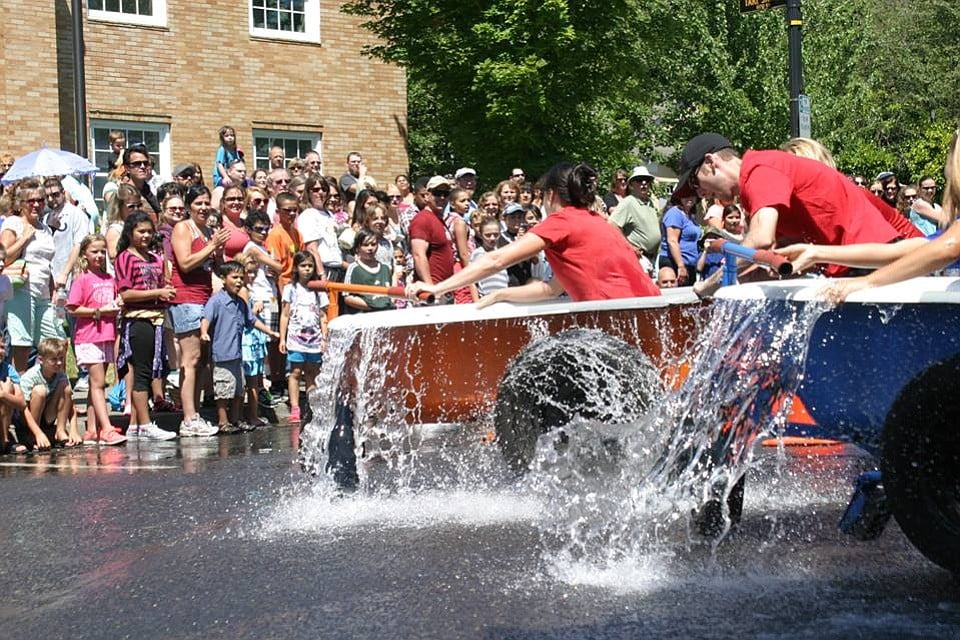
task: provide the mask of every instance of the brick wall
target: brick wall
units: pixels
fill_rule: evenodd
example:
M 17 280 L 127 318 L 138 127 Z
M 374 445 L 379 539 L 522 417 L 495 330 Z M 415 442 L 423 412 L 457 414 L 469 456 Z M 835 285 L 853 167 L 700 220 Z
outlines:
M 212 165 L 221 125 L 235 126 L 240 146 L 252 156 L 252 128 L 322 131 L 324 171 L 337 176 L 345 170 L 345 154 L 353 149 L 363 152 L 371 175 L 385 180 L 406 169 L 407 159 L 402 131 L 406 122 L 406 88 L 403 70 L 360 56 L 361 47 L 369 42 L 369 35 L 358 27 L 359 19 L 339 13 L 339 1 L 321 0 L 320 44 L 297 43 L 250 37 L 247 1 L 215 0 L 201 3 L 167 0 L 167 27 L 146 27 L 85 20 L 87 103 L 90 118 L 158 122 L 170 124 L 173 163 L 196 160 L 205 168 Z M 72 81 L 69 0 L 55 0 L 52 6 L 27 0 L 0 1 L 0 23 L 5 25 L 0 42 L 0 97 L 4 111 L 0 149 L 18 155 L 37 147 L 42 139 L 53 145 L 73 147 Z

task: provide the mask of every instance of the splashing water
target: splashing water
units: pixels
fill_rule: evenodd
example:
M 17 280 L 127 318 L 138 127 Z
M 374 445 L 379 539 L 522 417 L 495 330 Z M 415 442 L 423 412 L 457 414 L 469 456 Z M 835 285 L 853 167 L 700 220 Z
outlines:
M 791 395 L 802 380 L 809 336 L 816 321 L 827 307 L 813 304 L 799 306 L 763 301 L 719 301 L 713 305 L 708 323 L 693 344 L 694 361 L 689 374 L 678 389 L 667 394 L 644 418 L 625 427 L 616 447 L 610 447 L 609 426 L 580 420 L 563 427 L 564 446 L 557 447 L 557 431 L 541 436 L 528 482 L 529 490 L 544 499 L 544 512 L 538 523 L 556 577 L 581 582 L 587 574 L 617 582 L 625 568 L 646 572 L 668 559 L 679 542 L 688 544 L 697 537 L 691 535 L 692 514 L 709 502 L 720 507 L 719 540 L 731 526 L 731 508 L 736 509 L 737 485 L 753 459 L 753 443 L 758 436 L 779 431 L 789 413 Z

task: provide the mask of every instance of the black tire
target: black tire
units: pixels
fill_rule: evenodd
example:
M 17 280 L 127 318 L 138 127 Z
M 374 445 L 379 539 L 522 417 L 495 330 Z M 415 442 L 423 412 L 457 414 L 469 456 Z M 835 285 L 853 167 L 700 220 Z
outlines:
M 574 329 L 535 340 L 509 364 L 499 385 L 494 417 L 498 444 L 507 463 L 518 473 L 526 472 L 534 455 L 537 440 L 541 434 L 569 423 L 575 416 L 607 423 L 621 423 L 639 419 L 653 400 L 661 395 L 662 387 L 655 367 L 641 351 L 598 330 Z
M 960 355 L 930 367 L 904 387 L 887 416 L 883 434 L 881 464 L 883 483 L 892 513 L 908 539 L 930 560 L 960 577 L 960 399 L 955 392 L 960 368 Z

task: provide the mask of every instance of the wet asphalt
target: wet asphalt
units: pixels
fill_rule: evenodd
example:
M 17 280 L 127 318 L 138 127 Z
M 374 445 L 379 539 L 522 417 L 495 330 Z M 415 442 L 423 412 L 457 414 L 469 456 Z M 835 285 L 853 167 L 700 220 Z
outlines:
M 960 587 L 951 576 L 922 558 L 892 523 L 880 539 L 866 544 L 846 538 L 835 530 L 853 477 L 870 462 L 849 447 L 815 456 L 797 452 L 776 463 L 769 452 L 748 479 L 744 521 L 718 548 L 678 543 L 673 555 L 606 573 L 582 568 L 561 573 L 529 510 L 537 496 L 475 488 L 469 483 L 338 497 L 303 476 L 295 462 L 298 427 L 274 427 L 236 436 L 62 451 L 41 455 L 0 458 L 0 638 L 521 638 L 960 638 Z M 383 463 L 373 471 L 386 477 L 395 471 Z M 434 464 L 427 450 L 418 463 L 427 468 Z

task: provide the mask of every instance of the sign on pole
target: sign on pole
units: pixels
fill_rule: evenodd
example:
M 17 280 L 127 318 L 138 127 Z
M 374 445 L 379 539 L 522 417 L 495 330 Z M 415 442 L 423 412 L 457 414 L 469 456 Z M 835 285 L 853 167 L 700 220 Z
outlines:
M 811 137 L 811 103 L 809 97 L 801 93 L 798 97 L 799 121 L 799 136 L 810 138 Z
M 740 9 L 741 13 L 744 13 L 761 10 L 766 10 L 772 8 L 786 6 L 788 0 L 740 0 Z

